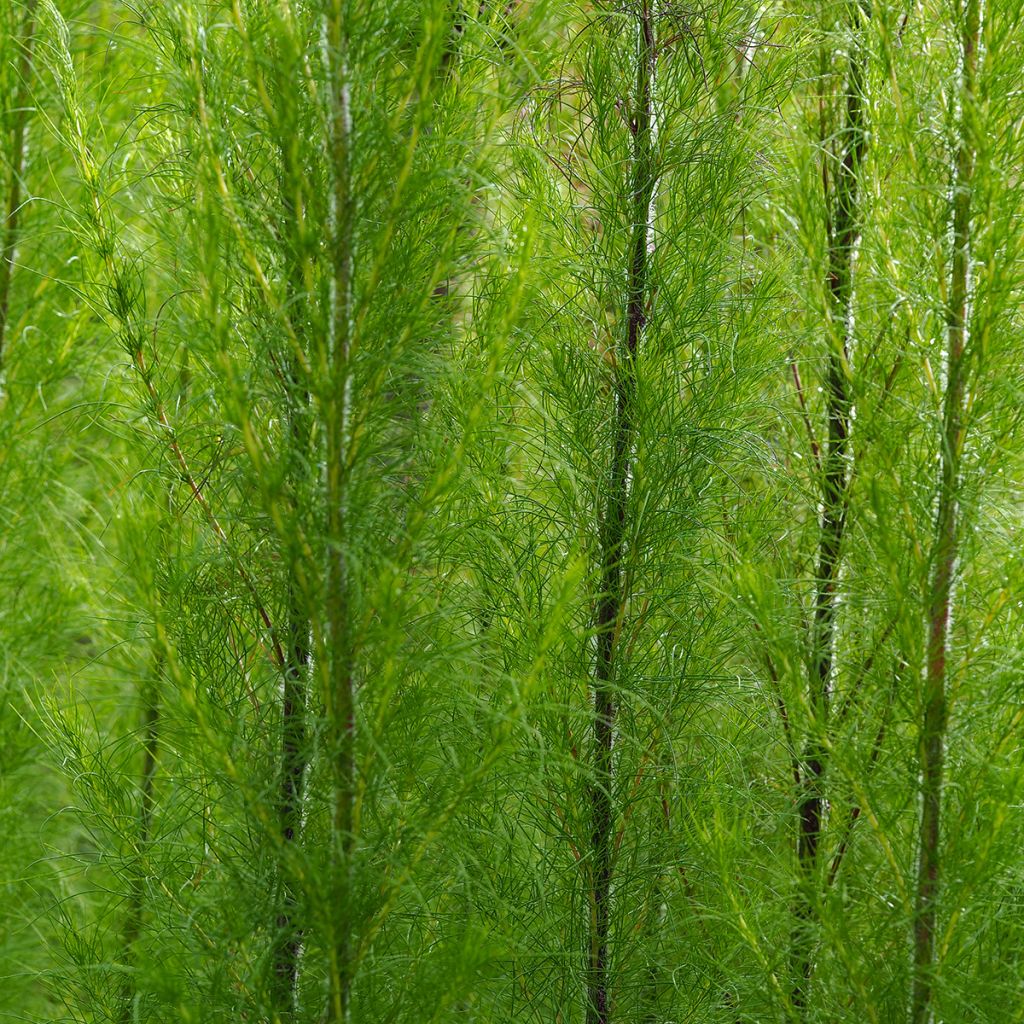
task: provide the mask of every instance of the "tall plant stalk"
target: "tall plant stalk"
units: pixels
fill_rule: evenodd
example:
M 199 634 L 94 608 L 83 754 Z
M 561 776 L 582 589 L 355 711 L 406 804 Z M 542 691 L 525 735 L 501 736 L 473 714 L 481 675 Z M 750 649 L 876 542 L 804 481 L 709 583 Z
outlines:
M 280 788 L 278 806 L 278 819 L 282 841 L 287 851 L 300 842 L 304 783 L 307 765 L 306 688 L 310 655 L 309 636 L 310 624 L 301 586 L 292 573 L 288 581 L 285 662 L 283 673 Z M 296 1011 L 299 962 L 302 940 L 302 929 L 297 917 L 297 898 L 287 863 L 283 869 L 281 901 L 276 923 L 277 937 L 273 955 L 274 1006 L 283 1019 L 290 1019 Z
M 352 131 L 347 19 L 342 0 L 331 0 L 325 23 L 329 116 L 329 157 L 331 181 L 332 217 L 330 244 L 331 284 L 328 345 L 321 351 L 320 366 L 326 388 L 321 400 L 326 459 L 325 492 L 326 512 L 325 645 L 324 668 L 327 674 L 323 695 L 333 767 L 332 778 L 333 794 L 332 865 L 336 882 L 334 934 L 329 955 L 329 985 L 327 1019 L 334 1024 L 345 1024 L 349 1020 L 352 972 L 354 808 L 355 798 L 355 682 L 350 603 L 350 573 L 345 547 L 347 537 L 350 413 L 351 390 L 350 357 L 354 327 L 354 201 L 351 172 Z
M 155 807 L 157 773 L 159 765 L 163 711 L 161 694 L 167 667 L 166 643 L 160 623 L 166 601 L 162 590 L 154 592 L 155 604 L 154 636 L 151 645 L 151 672 L 145 677 L 140 690 L 142 709 L 142 764 L 139 776 L 136 843 L 123 930 L 124 960 L 129 969 L 126 975 L 124 999 L 121 1011 L 123 1024 L 130 1024 L 135 1018 L 138 987 L 134 969 L 136 965 L 136 944 L 142 933 L 146 904 L 145 882 L 150 869 L 153 818 Z M 176 535 L 180 531 L 180 521 L 175 514 L 174 488 L 172 484 L 166 488 L 165 520 L 156 526 L 162 532 L 172 526 Z M 179 401 L 187 394 L 190 375 L 186 356 L 181 365 Z M 170 553 L 161 544 L 157 557 L 170 559 Z
M 620 341 L 615 372 L 612 448 L 607 494 L 600 529 L 600 589 L 596 612 L 597 651 L 594 678 L 593 773 L 588 796 L 591 824 L 591 879 L 587 993 L 587 1024 L 607 1024 L 612 1018 L 610 999 L 609 945 L 616 822 L 614 803 L 614 731 L 617 708 L 616 690 L 618 639 L 625 603 L 622 582 L 622 566 L 627 528 L 631 457 L 635 428 L 636 363 L 645 328 L 649 286 L 649 253 L 656 174 L 654 163 L 654 92 L 656 67 L 655 16 L 650 0 L 644 0 L 637 14 L 636 80 L 632 104 L 632 154 L 629 180 L 630 222 L 624 333 Z
M 935 936 L 940 875 L 942 797 L 948 712 L 947 681 L 953 592 L 959 547 L 958 491 L 964 434 L 965 373 L 964 356 L 968 335 L 972 206 L 972 190 L 976 161 L 973 125 L 981 27 L 980 0 L 964 0 L 961 23 L 960 115 L 954 173 L 952 228 L 953 246 L 946 325 L 947 342 L 946 375 L 940 442 L 940 477 L 934 539 L 932 572 L 927 605 L 927 635 L 923 709 L 919 738 L 921 805 L 913 935 L 914 962 L 910 1024 L 927 1024 L 932 1018 L 935 959 Z
M 151 842 L 156 780 L 160 742 L 161 703 L 160 688 L 164 673 L 164 655 L 158 638 L 153 641 L 153 656 L 151 672 L 142 687 L 142 747 L 143 761 L 139 779 L 139 797 L 135 854 L 126 907 L 123 933 L 124 961 L 127 968 L 121 1012 L 121 1024 L 130 1024 L 135 1018 L 135 1005 L 138 989 L 135 973 L 135 946 L 142 932 L 145 907 L 145 883 Z
M 829 172 L 829 154 L 823 155 L 823 184 L 827 214 L 827 291 L 829 303 L 828 354 L 824 384 L 827 432 L 821 463 L 821 510 L 818 534 L 816 578 L 808 671 L 808 695 L 813 725 L 798 768 L 802 790 L 798 807 L 798 860 L 802 889 L 796 909 L 792 1003 L 799 1012 L 805 1008 L 813 969 L 815 909 L 825 802 L 823 779 L 826 768 L 829 709 L 835 658 L 838 585 L 841 571 L 851 473 L 850 442 L 851 405 L 850 388 L 850 349 L 852 342 L 855 246 L 857 241 L 860 172 L 867 140 L 864 108 L 865 52 L 858 40 L 859 20 L 857 7 L 851 3 L 849 29 L 854 38 L 851 45 L 843 98 L 842 124 L 838 134 L 839 151 L 834 178 Z
M 29 89 L 32 70 L 38 0 L 26 0 L 25 11 L 20 40 L 21 52 L 18 68 L 18 80 L 13 96 L 12 122 L 6 148 L 9 165 L 6 193 L 6 206 L 0 250 L 0 374 L 3 373 L 6 355 L 6 338 L 9 315 L 11 286 L 21 228 L 21 213 L 23 198 L 23 186 L 27 155 L 27 131 L 29 116 Z
M 307 594 L 308 585 L 303 577 L 303 554 L 293 540 L 287 553 L 289 569 L 287 582 L 285 660 L 283 668 L 280 785 L 278 814 L 281 838 L 286 850 L 285 862 L 300 840 L 304 787 L 307 764 L 307 688 L 311 652 L 310 641 L 311 624 Z M 295 337 L 301 342 L 306 338 L 306 301 L 302 270 L 302 220 L 299 210 L 304 198 L 295 137 L 281 142 L 283 175 L 284 237 L 287 248 L 287 308 L 296 312 L 299 325 Z M 273 955 L 274 1008 L 287 1020 L 296 1013 L 299 965 L 302 937 L 301 923 L 296 919 L 297 898 L 287 863 L 283 864 L 281 901 L 277 921 L 277 940 Z M 287 360 L 286 389 L 291 522 L 296 525 L 301 521 L 309 462 L 310 434 L 310 394 L 294 355 Z

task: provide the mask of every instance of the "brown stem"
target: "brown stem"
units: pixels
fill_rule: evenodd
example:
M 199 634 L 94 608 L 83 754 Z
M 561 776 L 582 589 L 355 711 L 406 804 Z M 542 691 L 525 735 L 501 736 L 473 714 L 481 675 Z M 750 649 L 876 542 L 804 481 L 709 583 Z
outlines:
M 277 938 L 273 953 L 274 1006 L 284 1021 L 292 1020 L 296 1012 L 302 928 L 297 918 L 298 901 L 287 861 L 299 842 L 305 776 L 307 768 L 307 680 L 311 656 L 310 643 L 311 622 L 300 568 L 303 555 L 299 545 L 290 542 L 286 605 L 287 623 L 281 718 L 281 763 L 278 820 L 284 853 L 281 875 L 281 903 L 277 917 Z M 289 475 L 292 481 L 291 516 L 296 526 L 301 513 L 310 444 L 310 392 L 300 381 L 301 371 L 294 357 L 288 360 L 286 377 L 289 438 Z M 283 188 L 285 223 L 283 234 L 292 250 L 289 255 L 288 290 L 288 309 L 304 305 L 298 208 L 302 196 L 292 196 L 286 182 Z M 299 175 L 296 154 L 287 141 L 283 142 L 285 177 L 295 183 Z M 301 339 L 305 330 L 301 326 L 296 335 Z M 296 318 L 304 326 L 305 317 Z
M 6 330 L 9 317 L 11 284 L 20 234 L 20 213 L 22 205 L 22 189 L 26 165 L 27 149 L 26 140 L 29 109 L 29 81 L 31 76 L 38 0 L 26 0 L 21 42 L 21 57 L 18 68 L 19 81 L 13 95 L 13 124 L 8 152 L 11 163 L 8 179 L 6 212 L 0 245 L 0 372 L 2 372 L 5 359 Z
M 825 805 L 823 787 L 834 658 L 837 593 L 845 531 L 850 477 L 849 452 L 850 407 L 849 380 L 849 355 L 854 253 L 858 230 L 859 178 L 866 142 L 864 98 L 865 52 L 855 41 L 850 53 L 845 90 L 844 122 L 838 136 L 843 150 L 834 180 L 822 171 L 829 215 L 827 283 L 830 303 L 829 350 L 825 382 L 825 398 L 828 432 L 822 459 L 822 505 L 808 675 L 809 701 L 812 712 L 811 734 L 801 757 L 797 852 L 802 887 L 796 902 L 793 947 L 792 1005 L 801 1015 L 805 1009 L 812 974 L 819 851 Z M 856 8 L 851 7 L 852 32 L 858 28 Z
M 352 868 L 355 785 L 355 687 L 350 574 L 345 548 L 348 531 L 348 471 L 351 423 L 350 392 L 350 359 L 354 327 L 354 200 L 351 178 L 352 131 L 347 19 L 343 0 L 332 0 L 326 19 L 326 51 L 330 118 L 329 149 L 333 210 L 330 252 L 332 283 L 329 342 L 321 351 L 320 363 L 327 376 L 327 390 L 321 400 L 326 452 L 326 553 L 324 657 L 320 658 L 325 674 L 323 695 L 333 762 L 333 829 L 331 855 L 337 882 L 333 940 L 329 953 L 329 984 L 327 1018 L 329 1024 L 347 1024 L 350 1014 L 353 955 Z
M 152 672 L 143 685 L 141 695 L 143 710 L 142 745 L 143 760 L 141 774 L 135 864 L 128 897 L 124 933 L 125 962 L 131 969 L 134 965 L 134 947 L 142 930 L 145 901 L 146 872 L 149 861 L 156 778 L 161 737 L 161 691 L 166 669 L 166 651 L 160 616 L 166 596 L 160 591 L 157 596 L 152 653 Z M 130 970 L 126 977 L 126 990 L 122 1010 L 122 1024 L 130 1024 L 135 1018 L 134 1004 L 137 988 L 134 976 Z M 180 372 L 180 398 L 187 394 L 190 375 L 186 358 Z M 166 492 L 166 509 L 169 516 L 174 510 L 174 490 L 169 486 Z M 157 557 L 167 557 L 162 551 Z
M 156 643 L 157 652 L 154 657 L 152 678 L 148 682 L 143 692 L 143 724 L 142 735 L 143 757 L 137 827 L 136 852 L 126 907 L 123 938 L 125 963 L 128 968 L 121 1011 L 121 1024 L 131 1024 L 135 1017 L 134 1003 L 137 990 L 133 971 L 135 956 L 134 947 L 141 933 L 145 895 L 146 866 L 151 835 L 160 726 L 160 687 L 164 670 L 164 658 Z
M 304 781 L 306 769 L 306 677 L 310 658 L 309 643 L 309 620 L 296 589 L 296 582 L 291 578 L 288 585 L 288 636 L 282 702 L 281 747 L 281 774 L 278 804 L 278 820 L 282 842 L 287 850 L 299 841 Z M 297 897 L 286 864 L 283 871 L 281 904 L 276 921 L 278 938 L 273 952 L 274 1005 L 283 1020 L 293 1019 L 296 1009 L 299 958 L 303 931 L 297 919 Z
M 615 405 L 612 453 L 607 500 L 600 528 L 600 589 L 596 612 L 597 653 L 594 684 L 593 775 L 588 794 L 591 820 L 591 879 L 589 931 L 587 955 L 587 1024 L 608 1024 L 611 1019 L 609 972 L 609 944 L 616 819 L 613 803 L 614 773 L 613 743 L 616 706 L 617 643 L 624 606 L 621 569 L 626 531 L 631 453 L 634 437 L 635 364 L 646 321 L 648 291 L 648 238 L 655 183 L 653 160 L 653 91 L 656 61 L 653 14 L 647 1 L 638 14 L 637 68 L 630 191 L 631 231 L 626 304 L 626 329 L 615 368 Z
M 947 375 L 941 435 L 941 465 L 932 576 L 928 601 L 928 631 L 922 717 L 919 745 L 922 802 L 913 935 L 914 953 L 910 1024 L 927 1024 L 931 1020 L 935 961 L 935 936 L 940 867 L 941 811 L 947 719 L 947 677 L 953 589 L 959 545 L 957 494 L 964 429 L 964 353 L 968 332 L 969 270 L 971 239 L 971 194 L 975 164 L 973 121 L 981 25 L 980 0 L 964 0 L 960 93 L 961 117 L 955 171 L 953 210 L 953 249 L 947 326 Z

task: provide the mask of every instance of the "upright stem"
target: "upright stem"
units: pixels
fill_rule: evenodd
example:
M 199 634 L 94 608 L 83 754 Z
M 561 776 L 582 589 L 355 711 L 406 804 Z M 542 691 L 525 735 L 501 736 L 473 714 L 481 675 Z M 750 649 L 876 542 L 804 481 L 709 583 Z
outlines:
M 608 494 L 600 529 L 600 590 L 596 612 L 597 650 L 594 687 L 593 752 L 594 775 L 588 793 L 591 821 L 591 879 L 587 985 L 587 1024 L 607 1024 L 611 1019 L 609 992 L 609 942 L 615 832 L 613 739 L 616 710 L 617 639 L 624 605 L 621 567 L 626 533 L 631 454 L 633 445 L 637 355 L 645 326 L 648 291 L 648 248 L 655 183 L 653 144 L 654 117 L 653 99 L 656 59 L 654 20 L 650 0 L 645 0 L 638 15 L 636 75 L 632 129 L 633 147 L 630 180 L 631 213 L 625 335 L 620 345 L 616 367 L 614 424 Z
M 24 22 L 21 37 L 21 56 L 18 69 L 19 80 L 13 94 L 12 126 L 9 139 L 8 157 L 10 164 L 7 186 L 7 202 L 0 249 L 0 374 L 5 361 L 6 330 L 9 317 L 11 284 L 20 232 L 20 212 L 22 204 L 22 190 L 27 154 L 28 93 L 32 67 L 38 0 L 26 0 Z
M 350 608 L 351 586 L 345 547 L 347 535 L 350 413 L 351 393 L 350 358 L 353 331 L 354 207 L 351 173 L 352 122 L 348 58 L 348 29 L 343 0 L 331 0 L 326 22 L 326 54 L 329 104 L 332 223 L 330 255 L 332 269 L 329 338 L 324 357 L 328 388 L 322 402 L 326 448 L 326 530 L 327 560 L 325 606 L 327 653 L 327 676 L 324 697 L 333 761 L 333 822 L 332 855 L 337 883 L 334 939 L 330 953 L 328 1021 L 332 1024 L 348 1024 L 352 976 L 352 888 L 353 818 L 355 791 L 355 701 L 354 658 Z
M 290 544 L 287 589 L 285 661 L 283 671 L 280 789 L 278 803 L 278 823 L 286 854 L 281 872 L 281 900 L 277 920 L 277 938 L 273 956 L 274 1009 L 285 1021 L 295 1018 L 302 929 L 297 917 L 297 898 L 286 855 L 299 841 L 307 757 L 306 692 L 310 658 L 310 619 L 301 570 L 302 553 Z M 310 443 L 309 418 L 310 393 L 301 380 L 296 358 L 289 358 L 287 371 L 288 441 L 289 476 L 292 484 L 291 513 L 296 522 L 301 514 Z M 288 259 L 288 309 L 305 309 L 301 262 L 298 206 L 302 200 L 295 141 L 282 141 L 285 229 L 282 233 L 291 249 Z M 296 336 L 305 336 L 305 316 Z
M 975 167 L 973 119 L 981 25 L 980 0 L 964 0 L 962 27 L 962 66 L 960 84 L 960 127 L 956 158 L 953 205 L 953 249 L 947 318 L 947 372 L 941 433 L 941 463 L 933 564 L 927 611 L 928 623 L 923 710 L 919 746 L 922 801 L 913 939 L 914 961 L 910 1024 L 928 1024 L 932 1017 L 935 957 L 935 933 L 940 870 L 941 810 L 947 713 L 947 676 L 952 597 L 959 545 L 957 493 L 964 431 L 964 353 L 968 331 L 971 231 L 971 192 Z
M 293 575 L 288 582 L 287 634 L 282 702 L 281 769 L 278 815 L 281 839 L 287 849 L 297 843 L 301 826 L 303 790 L 306 765 L 306 679 L 310 657 L 309 644 L 309 621 L 296 581 Z M 298 967 L 302 933 L 301 926 L 296 918 L 297 898 L 287 863 L 282 870 L 281 903 L 276 924 L 278 937 L 274 953 L 274 1009 L 287 1021 L 294 1016 L 297 1006 Z
M 142 931 L 145 902 L 145 881 L 147 876 L 155 798 L 156 777 L 161 741 L 161 725 L 162 713 L 161 692 L 166 666 L 165 646 L 160 636 L 159 624 L 164 605 L 164 594 L 158 591 L 152 646 L 152 672 L 143 685 L 141 695 L 143 708 L 142 737 L 143 764 L 141 769 L 135 865 L 128 896 L 124 930 L 124 961 L 129 968 L 134 967 L 134 947 Z M 125 996 L 122 1011 L 122 1024 L 130 1024 L 135 1018 L 134 1003 L 138 985 L 130 970 L 126 977 Z M 169 522 L 174 513 L 174 486 L 169 486 L 165 495 L 167 520 L 160 524 L 161 535 L 169 524 L 177 530 L 180 526 L 179 521 Z M 180 370 L 180 398 L 187 394 L 190 376 L 186 355 Z M 157 559 L 166 559 L 169 553 L 161 547 L 158 552 Z
M 161 716 L 160 687 L 164 669 L 164 660 L 158 641 L 154 641 L 154 651 L 152 676 L 147 680 L 142 693 L 143 709 L 142 743 L 143 761 L 140 779 L 140 794 L 137 821 L 137 843 L 126 908 L 123 936 L 125 965 L 130 969 L 126 975 L 124 997 L 121 1010 L 121 1024 L 131 1024 L 135 1017 L 134 1005 L 137 988 L 133 972 L 135 961 L 134 947 L 142 931 L 147 865 L 152 823 Z
M 822 784 L 826 766 L 825 738 L 827 732 L 834 661 L 838 581 L 841 568 L 851 467 L 849 440 L 850 419 L 849 362 L 853 315 L 854 252 L 858 233 L 859 176 L 867 139 L 863 95 L 865 70 L 864 52 L 855 39 L 851 46 L 844 97 L 843 122 L 838 136 L 841 152 L 834 181 L 829 178 L 827 162 L 823 174 L 826 205 L 829 211 L 827 284 L 830 307 L 825 395 L 828 432 L 822 459 L 822 486 L 814 612 L 808 673 L 808 694 L 813 726 L 799 765 L 801 785 L 797 849 L 802 888 L 796 907 L 792 1004 L 799 1012 L 805 1008 L 813 967 L 813 934 L 816 917 L 816 886 L 825 800 Z M 858 30 L 857 9 L 852 7 L 851 32 Z

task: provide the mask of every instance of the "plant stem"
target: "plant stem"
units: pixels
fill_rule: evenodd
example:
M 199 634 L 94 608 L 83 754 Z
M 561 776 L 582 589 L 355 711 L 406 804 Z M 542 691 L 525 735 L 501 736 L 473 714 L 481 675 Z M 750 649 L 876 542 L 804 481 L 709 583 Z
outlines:
M 309 619 L 294 576 L 288 583 L 287 639 L 282 701 L 281 768 L 278 814 L 281 839 L 287 849 L 297 843 L 301 826 L 304 780 L 306 769 L 306 679 L 309 662 Z M 296 919 L 297 898 L 286 863 L 282 870 L 282 890 L 281 903 L 276 923 L 278 936 L 273 955 L 274 1007 L 284 1020 L 293 1019 L 297 1006 L 298 968 L 302 931 Z
M 813 936 L 820 843 L 825 805 L 823 778 L 826 766 L 826 743 L 836 640 L 837 586 L 841 567 L 851 469 L 849 439 L 850 418 L 849 351 L 851 345 L 854 254 L 858 231 L 859 176 L 866 146 L 865 113 L 863 95 L 865 72 L 863 48 L 854 40 L 849 56 L 842 127 L 839 136 L 841 155 L 834 183 L 829 179 L 826 162 L 823 177 L 826 203 L 829 210 L 827 283 L 830 309 L 825 395 L 828 432 L 822 457 L 822 509 L 818 535 L 818 554 L 808 678 L 809 702 L 812 712 L 812 731 L 802 756 L 799 771 L 801 783 L 797 850 L 802 890 L 797 901 L 793 948 L 792 1004 L 799 1013 L 805 1009 L 813 968 Z M 857 13 L 852 14 L 850 29 L 857 32 Z
M 296 920 L 297 898 L 287 862 L 289 853 L 299 841 L 307 760 L 307 681 L 310 659 L 310 620 L 301 565 L 303 555 L 298 544 L 291 544 L 287 554 L 289 561 L 286 601 L 286 644 L 283 677 L 281 741 L 281 765 L 278 818 L 285 855 L 281 870 L 281 902 L 277 919 L 277 940 L 273 955 L 274 1009 L 286 1020 L 293 1019 L 297 1008 L 299 960 L 302 936 L 301 924 Z M 310 444 L 310 393 L 301 380 L 301 370 L 293 356 L 287 362 L 288 450 L 292 488 L 290 513 L 296 522 L 301 515 Z M 301 177 L 294 140 L 282 140 L 284 228 L 282 234 L 289 248 L 287 281 L 289 309 L 305 309 L 301 259 L 302 241 L 298 206 L 302 203 Z M 303 337 L 306 319 L 303 315 L 297 335 Z
M 613 740 L 616 709 L 617 639 L 623 611 L 622 562 L 626 532 L 631 453 L 633 445 L 637 355 L 645 326 L 648 291 L 648 250 L 655 182 L 653 151 L 654 114 L 653 98 L 656 58 L 653 15 L 649 1 L 645 0 L 638 15 L 632 158 L 630 179 L 631 215 L 625 334 L 616 364 L 613 443 L 607 500 L 600 528 L 600 590 L 596 614 L 597 649 L 594 690 L 593 747 L 593 775 L 588 794 L 591 822 L 591 879 L 587 990 L 587 1024 L 607 1024 L 611 1019 L 609 992 L 609 943 L 615 833 Z
M 941 810 L 947 718 L 947 678 L 953 590 L 959 545 L 959 523 L 957 497 L 964 430 L 964 354 L 968 328 L 971 231 L 971 191 L 976 164 L 972 122 L 975 97 L 981 22 L 979 0 L 965 0 L 962 25 L 962 64 L 960 84 L 960 126 L 955 168 L 953 207 L 953 247 L 949 306 L 947 312 L 947 374 L 941 433 L 941 464 L 933 566 L 927 611 L 928 619 L 923 715 L 919 743 L 922 803 L 913 936 L 914 964 L 910 1019 L 913 1024 L 928 1024 L 932 1017 L 935 958 L 935 933 L 940 866 Z
M 155 783 L 160 736 L 160 686 L 164 671 L 164 659 L 159 641 L 154 641 L 153 674 L 147 682 L 142 692 L 143 710 L 142 745 L 143 763 L 140 778 L 140 795 L 138 812 L 136 856 L 127 902 L 123 939 L 124 947 L 124 962 L 129 969 L 126 975 L 125 992 L 121 1012 L 121 1024 L 131 1024 L 134 1018 L 134 1005 L 137 988 L 133 972 L 135 958 L 134 947 L 141 933 L 145 895 L 144 891 L 153 816 Z
M 141 699 L 143 708 L 142 741 L 143 762 L 141 771 L 135 868 L 129 892 L 124 933 L 124 960 L 130 969 L 134 967 L 134 947 L 142 931 L 145 897 L 144 886 L 149 862 L 156 775 L 161 742 L 161 691 L 166 669 L 166 641 L 160 625 L 161 616 L 166 603 L 164 593 L 157 590 L 152 649 L 152 671 L 142 688 Z M 122 1013 L 122 1024 L 131 1024 L 134 1018 L 134 1004 L 138 985 L 130 970 L 126 977 L 126 990 Z M 167 522 L 160 525 L 161 534 L 174 516 L 173 526 L 176 533 L 180 531 L 180 523 L 175 516 L 174 487 L 169 485 L 166 492 L 166 508 Z M 179 399 L 187 394 L 190 376 L 186 355 L 181 367 Z M 161 550 L 156 559 L 168 558 L 168 552 Z
M 328 665 L 324 697 L 333 761 L 333 823 L 332 854 L 337 900 L 330 964 L 328 1020 L 332 1024 L 346 1024 L 350 1017 L 353 947 L 353 818 L 355 790 L 355 689 L 350 604 L 350 575 L 346 554 L 351 386 L 350 355 L 354 325 L 353 292 L 353 259 L 354 207 L 351 178 L 351 104 L 348 62 L 348 28 L 342 0 L 332 0 L 326 19 L 326 51 L 330 129 L 329 149 L 333 211 L 330 253 L 332 271 L 329 345 L 323 354 L 327 367 L 327 391 L 322 403 L 326 450 L 326 522 L 327 560 L 325 607 Z
M 0 373 L 2 373 L 5 359 L 6 330 L 9 317 L 11 284 L 20 232 L 20 212 L 22 204 L 22 188 L 26 164 L 27 150 L 28 94 L 33 58 L 33 50 L 36 28 L 36 12 L 38 0 L 26 0 L 24 22 L 21 37 L 21 57 L 18 69 L 19 80 L 13 94 L 14 107 L 12 112 L 13 122 L 8 149 L 10 168 L 7 185 L 7 203 L 0 250 Z

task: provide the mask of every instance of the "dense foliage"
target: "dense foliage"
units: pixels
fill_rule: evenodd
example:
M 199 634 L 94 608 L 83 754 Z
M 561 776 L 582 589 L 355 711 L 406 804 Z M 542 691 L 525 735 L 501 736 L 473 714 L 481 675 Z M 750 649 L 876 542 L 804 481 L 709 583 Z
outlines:
M 1024 13 L 1015 0 L 619 2 L 540 0 L 0 0 L 0 814 L 3 820 L 0 1017 L 30 1021 L 549 1022 L 564 1024 L 999 1022 L 1024 1020 L 1021 565 L 1024 133 L 1019 90 Z

